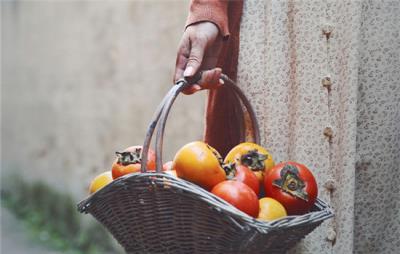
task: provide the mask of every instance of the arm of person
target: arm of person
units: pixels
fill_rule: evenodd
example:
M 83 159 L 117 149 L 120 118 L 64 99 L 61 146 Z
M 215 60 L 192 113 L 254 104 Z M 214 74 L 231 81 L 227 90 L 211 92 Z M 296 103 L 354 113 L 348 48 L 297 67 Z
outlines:
M 215 87 L 223 83 L 219 78 L 221 73 L 221 69 L 216 67 L 217 60 L 222 47 L 223 41 L 229 37 L 228 18 L 227 19 L 228 4 L 228 0 L 192 0 L 190 6 L 189 14 L 186 23 L 186 27 L 179 45 L 176 61 L 176 65 L 174 77 L 174 81 L 184 77 L 188 78 L 194 76 L 199 70 L 205 70 L 200 81 L 185 90 L 184 93 L 191 94 L 200 90 Z

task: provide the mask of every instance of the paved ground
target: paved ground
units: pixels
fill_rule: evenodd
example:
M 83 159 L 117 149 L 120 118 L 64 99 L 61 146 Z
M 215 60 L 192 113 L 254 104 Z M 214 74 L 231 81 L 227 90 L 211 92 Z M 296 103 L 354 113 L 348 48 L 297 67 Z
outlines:
M 1 207 L 1 232 L 0 236 L 1 242 L 0 253 L 3 254 L 63 254 L 60 252 L 54 251 L 29 238 L 25 231 L 24 225 L 19 221 L 5 208 Z

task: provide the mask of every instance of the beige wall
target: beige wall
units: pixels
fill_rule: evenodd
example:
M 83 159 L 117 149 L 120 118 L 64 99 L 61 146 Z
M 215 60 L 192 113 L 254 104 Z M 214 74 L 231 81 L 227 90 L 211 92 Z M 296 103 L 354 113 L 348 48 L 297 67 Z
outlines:
M 43 179 L 62 190 L 69 190 L 77 199 L 85 195 L 90 178 L 111 166 L 115 151 L 134 144 L 142 144 L 147 125 L 156 107 L 171 84 L 177 45 L 181 35 L 188 8 L 188 1 L 160 1 L 22 1 L 2 2 L 2 79 L 1 112 L 2 155 L 1 162 L 3 177 L 12 172 L 22 173 L 27 179 Z M 205 95 L 201 94 L 179 98 L 167 127 L 166 148 L 166 157 L 171 158 L 176 150 L 186 142 L 201 138 L 203 126 L 203 111 Z

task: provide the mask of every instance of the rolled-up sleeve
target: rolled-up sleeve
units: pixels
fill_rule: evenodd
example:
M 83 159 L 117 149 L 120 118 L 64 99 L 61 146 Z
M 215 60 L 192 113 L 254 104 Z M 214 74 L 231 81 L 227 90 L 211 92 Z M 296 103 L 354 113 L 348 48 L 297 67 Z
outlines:
M 214 23 L 218 27 L 220 32 L 224 39 L 227 39 L 229 36 L 228 13 L 227 15 L 228 9 L 228 0 L 192 0 L 190 4 L 190 8 L 188 17 L 186 23 L 186 27 L 199 22 L 208 21 Z

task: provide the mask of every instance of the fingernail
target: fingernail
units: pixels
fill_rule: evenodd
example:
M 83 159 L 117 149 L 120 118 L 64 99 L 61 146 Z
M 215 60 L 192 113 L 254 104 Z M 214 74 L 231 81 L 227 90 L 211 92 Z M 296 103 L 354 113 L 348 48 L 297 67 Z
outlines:
M 190 66 L 186 68 L 184 72 L 184 77 L 189 77 L 193 75 L 194 70 L 192 66 Z
M 223 79 L 222 80 L 220 77 L 219 82 L 221 85 L 225 83 Z

